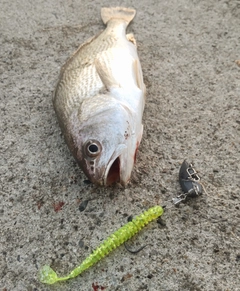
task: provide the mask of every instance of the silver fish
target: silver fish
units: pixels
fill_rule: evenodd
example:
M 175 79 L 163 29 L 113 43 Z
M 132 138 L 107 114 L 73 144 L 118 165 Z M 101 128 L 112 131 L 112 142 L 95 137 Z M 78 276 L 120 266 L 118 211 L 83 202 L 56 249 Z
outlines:
M 137 53 L 136 42 L 132 34 L 126 34 L 126 28 L 135 15 L 136 11 L 130 8 L 114 7 L 114 8 L 101 8 L 101 17 L 107 29 L 82 44 L 61 69 L 60 76 L 53 97 L 54 108 L 67 144 L 74 157 L 90 181 L 100 185 L 108 185 L 118 181 L 125 186 L 130 179 L 136 156 L 136 153 L 142 137 L 143 128 L 142 123 L 142 117 L 145 101 L 145 86 L 143 80 L 141 67 Z

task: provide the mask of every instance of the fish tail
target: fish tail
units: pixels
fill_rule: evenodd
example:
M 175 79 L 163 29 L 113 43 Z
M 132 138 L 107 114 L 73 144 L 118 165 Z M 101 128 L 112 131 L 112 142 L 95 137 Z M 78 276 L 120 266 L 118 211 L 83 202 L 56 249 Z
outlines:
M 107 24 L 108 21 L 112 19 L 120 19 L 124 20 L 127 24 L 128 25 L 134 17 L 136 13 L 136 10 L 132 8 L 116 7 L 111 7 L 107 8 L 102 8 L 101 11 L 101 16 L 104 23 L 105 24 Z

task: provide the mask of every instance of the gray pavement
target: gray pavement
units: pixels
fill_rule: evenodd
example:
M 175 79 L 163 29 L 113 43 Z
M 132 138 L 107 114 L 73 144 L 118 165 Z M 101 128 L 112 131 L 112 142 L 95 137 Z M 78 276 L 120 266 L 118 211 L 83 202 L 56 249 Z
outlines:
M 240 291 L 240 131 L 240 67 L 234 62 L 240 59 L 240 1 L 213 0 L 193 1 L 188 0 L 156 1 L 105 1 L 67 0 L 62 1 L 0 0 L 0 184 L 0 216 L 1 220 L 0 237 L 0 291 L 25 290 L 102 290 L 227 291 Z M 125 189 L 118 186 L 105 189 L 85 184 L 85 177 L 71 156 L 61 134 L 53 109 L 51 98 L 61 65 L 80 44 L 104 28 L 100 16 L 100 6 L 117 6 L 131 6 L 137 9 L 137 15 L 129 29 L 136 37 L 147 90 L 147 101 L 144 116 L 144 133 L 131 183 Z M 83 261 L 108 235 L 127 222 L 127 216 L 137 215 L 154 205 L 163 204 L 182 192 L 178 182 L 179 167 L 185 158 L 196 167 L 206 189 L 206 193 L 179 206 L 168 208 L 162 217 L 166 225 L 152 222 L 127 243 L 133 249 L 147 243 L 147 247 L 138 254 L 131 254 L 122 246 L 77 278 L 64 283 L 48 286 L 41 284 L 36 276 L 40 267 L 48 263 L 61 275 L 66 274 Z M 84 211 L 79 212 L 79 205 L 86 199 L 92 199 Z

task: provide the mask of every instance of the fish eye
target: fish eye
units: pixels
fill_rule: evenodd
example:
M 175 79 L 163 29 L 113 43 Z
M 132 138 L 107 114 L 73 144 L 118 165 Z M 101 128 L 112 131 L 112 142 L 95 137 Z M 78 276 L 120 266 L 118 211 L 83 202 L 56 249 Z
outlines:
M 92 144 L 88 146 L 88 150 L 89 152 L 94 153 L 98 152 L 99 149 L 97 145 L 96 144 Z
M 88 156 L 93 158 L 98 156 L 100 153 L 102 149 L 101 145 L 98 141 L 94 140 L 90 140 L 86 142 L 84 147 L 85 152 Z

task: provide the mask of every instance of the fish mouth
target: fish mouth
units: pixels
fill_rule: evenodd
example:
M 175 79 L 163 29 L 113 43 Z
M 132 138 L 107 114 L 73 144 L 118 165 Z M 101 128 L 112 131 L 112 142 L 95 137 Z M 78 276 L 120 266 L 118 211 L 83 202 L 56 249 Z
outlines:
M 105 179 L 104 180 L 104 184 L 107 186 L 112 185 L 110 184 L 116 183 L 120 181 L 120 159 L 118 156 L 113 162 L 107 174 Z
M 112 156 L 106 168 L 103 181 L 104 185 L 108 186 L 114 183 L 121 182 L 120 168 L 121 166 L 121 155 L 123 151 L 126 147 L 126 145 L 119 145 L 117 149 Z

